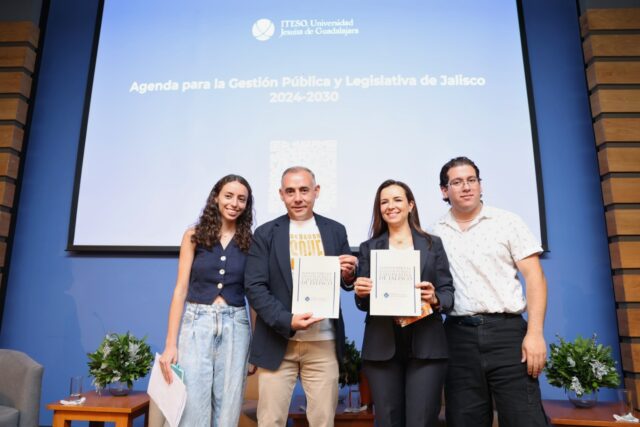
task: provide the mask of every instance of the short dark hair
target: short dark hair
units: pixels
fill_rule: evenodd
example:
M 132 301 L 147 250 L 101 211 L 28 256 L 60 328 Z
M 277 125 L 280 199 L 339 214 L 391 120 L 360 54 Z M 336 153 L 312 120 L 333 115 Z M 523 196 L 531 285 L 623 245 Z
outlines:
M 313 180 L 313 181 L 315 185 L 315 175 L 312 170 L 307 167 L 298 165 L 297 166 L 293 166 L 288 168 L 283 171 L 281 178 L 281 184 L 284 180 L 284 177 L 288 174 L 290 173 L 307 172 L 310 174 Z
M 448 173 L 449 170 L 454 167 L 467 165 L 473 167 L 475 171 L 477 179 L 480 179 L 480 173 L 479 169 L 475 163 L 469 158 L 464 156 L 460 156 L 452 159 L 445 163 L 441 169 L 440 174 L 440 187 L 443 188 L 447 187 L 449 178 Z M 449 198 L 443 198 L 444 202 L 450 203 Z

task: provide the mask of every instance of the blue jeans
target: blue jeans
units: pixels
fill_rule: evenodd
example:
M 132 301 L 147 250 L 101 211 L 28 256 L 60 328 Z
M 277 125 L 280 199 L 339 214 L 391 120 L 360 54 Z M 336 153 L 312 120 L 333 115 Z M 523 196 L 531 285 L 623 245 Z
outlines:
M 210 305 L 187 303 L 183 317 L 179 340 L 179 357 L 178 362 L 184 370 L 187 393 L 186 405 L 179 427 L 190 427 L 203 426 L 226 427 L 237 426 L 243 398 L 250 340 L 250 327 L 246 308 L 214 304 Z

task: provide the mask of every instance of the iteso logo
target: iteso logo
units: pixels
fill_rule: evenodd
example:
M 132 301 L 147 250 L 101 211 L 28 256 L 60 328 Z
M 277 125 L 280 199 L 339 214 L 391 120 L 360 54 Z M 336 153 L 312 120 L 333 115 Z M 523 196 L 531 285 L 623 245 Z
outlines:
M 267 41 L 273 36 L 275 31 L 275 27 L 272 21 L 268 19 L 265 18 L 257 20 L 253 25 L 252 28 L 252 34 L 257 40 L 262 41 Z

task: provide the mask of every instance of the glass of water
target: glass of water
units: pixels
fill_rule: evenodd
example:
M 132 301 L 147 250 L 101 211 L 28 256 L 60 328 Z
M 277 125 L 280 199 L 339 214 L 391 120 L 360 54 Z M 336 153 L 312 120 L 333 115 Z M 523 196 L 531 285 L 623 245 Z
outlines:
M 72 376 L 70 380 L 70 389 L 69 398 L 73 401 L 77 401 L 81 399 L 83 390 L 83 376 Z
M 360 392 L 358 388 L 354 388 L 350 390 L 349 397 L 349 407 L 353 410 L 358 410 L 361 406 L 361 399 Z

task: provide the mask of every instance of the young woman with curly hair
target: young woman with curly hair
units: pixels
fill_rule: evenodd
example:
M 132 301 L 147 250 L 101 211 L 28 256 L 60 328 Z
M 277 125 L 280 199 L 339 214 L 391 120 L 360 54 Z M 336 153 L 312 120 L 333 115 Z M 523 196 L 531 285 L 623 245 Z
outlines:
M 188 397 L 180 425 L 189 427 L 213 425 L 223 427 L 237 425 L 242 402 L 250 339 L 250 326 L 245 304 L 244 285 L 244 273 L 246 257 L 251 240 L 253 198 L 250 186 L 245 179 L 237 175 L 227 175 L 218 181 L 213 188 L 197 224 L 184 233 L 180 250 L 177 280 L 170 307 L 165 349 L 160 359 L 161 368 L 165 379 L 170 384 L 172 380 L 171 364 L 179 362 L 184 371 L 184 376 Z

